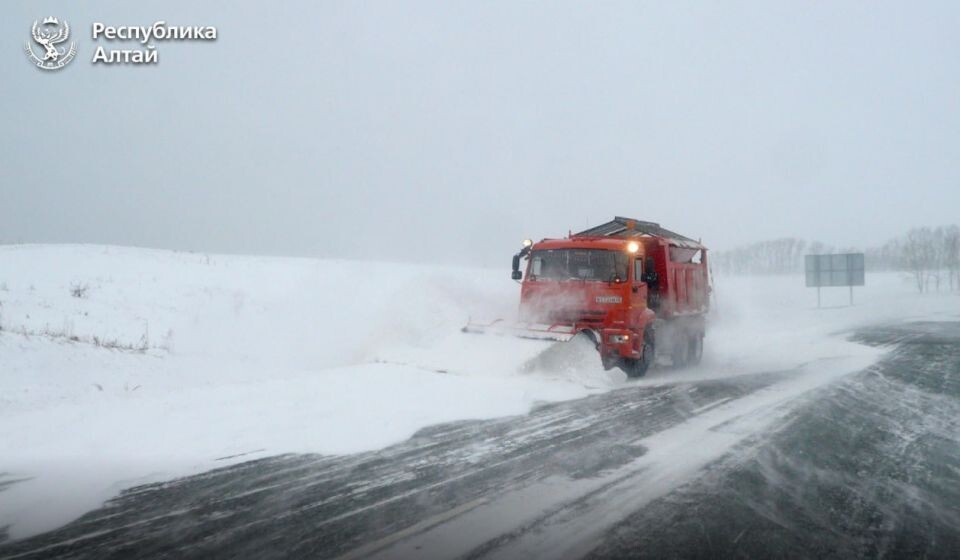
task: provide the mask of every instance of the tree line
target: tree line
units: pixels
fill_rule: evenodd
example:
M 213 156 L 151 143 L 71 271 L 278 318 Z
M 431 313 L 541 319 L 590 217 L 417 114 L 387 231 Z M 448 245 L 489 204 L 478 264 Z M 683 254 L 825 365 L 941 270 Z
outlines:
M 915 228 L 879 246 L 862 249 L 854 247 L 834 247 L 817 241 L 809 242 L 796 238 L 784 238 L 759 242 L 724 251 L 716 251 L 711 254 L 712 269 L 719 274 L 775 274 L 802 273 L 804 269 L 804 256 L 808 254 L 822 254 L 864 252 L 867 271 L 903 271 L 911 274 L 917 288 L 921 292 L 945 289 L 960 290 L 960 225 Z

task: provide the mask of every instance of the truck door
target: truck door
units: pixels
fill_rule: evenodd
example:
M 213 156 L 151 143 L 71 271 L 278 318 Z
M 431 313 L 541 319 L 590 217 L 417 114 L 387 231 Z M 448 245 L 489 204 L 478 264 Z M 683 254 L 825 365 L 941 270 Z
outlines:
M 647 306 L 647 299 L 648 287 L 645 282 L 644 271 L 644 262 L 643 257 L 638 256 L 633 259 L 633 268 L 631 272 L 630 316 L 629 320 L 632 325 L 638 325 L 642 315 Z

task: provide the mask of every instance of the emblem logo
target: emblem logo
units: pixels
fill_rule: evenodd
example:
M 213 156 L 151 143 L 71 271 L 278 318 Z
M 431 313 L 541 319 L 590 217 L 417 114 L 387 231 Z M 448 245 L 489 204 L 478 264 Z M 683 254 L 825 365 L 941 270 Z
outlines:
M 622 297 L 618 296 L 595 296 L 595 302 L 599 304 L 618 304 L 622 303 Z
M 32 40 L 43 48 L 42 58 L 37 54 L 29 40 L 24 43 L 25 52 L 29 59 L 39 68 L 46 70 L 56 70 L 62 68 L 72 61 L 77 53 L 76 42 L 71 42 L 68 50 L 65 46 L 58 49 L 57 45 L 64 43 L 69 39 L 70 30 L 67 22 L 60 23 L 55 17 L 48 17 L 39 24 L 35 20 L 32 29 Z

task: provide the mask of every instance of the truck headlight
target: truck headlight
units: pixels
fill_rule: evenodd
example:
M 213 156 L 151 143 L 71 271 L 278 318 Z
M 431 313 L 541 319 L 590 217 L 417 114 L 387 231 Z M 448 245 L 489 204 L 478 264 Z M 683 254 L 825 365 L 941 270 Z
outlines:
M 621 344 L 625 343 L 629 341 L 630 335 L 626 334 L 612 334 L 614 335 L 609 335 L 608 340 L 610 344 Z

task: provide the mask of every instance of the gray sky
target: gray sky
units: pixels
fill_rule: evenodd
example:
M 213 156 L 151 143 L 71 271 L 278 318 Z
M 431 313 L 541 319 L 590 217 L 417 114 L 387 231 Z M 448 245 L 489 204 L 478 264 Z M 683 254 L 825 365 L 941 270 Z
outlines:
M 652 220 L 720 249 L 771 237 L 799 236 L 841 245 L 873 245 L 916 225 L 960 222 L 960 3 L 848 2 L 600 2 L 260 2 L 5 2 L 0 20 L 0 241 L 106 243 L 208 251 L 476 263 L 505 266 L 523 237 L 559 236 L 620 214 Z M 216 25 L 217 42 L 158 42 L 159 66 L 93 66 L 96 45 L 130 49 L 138 43 L 92 41 L 90 24 L 147 26 L 160 19 L 172 25 Z M 80 52 L 74 63 L 54 74 L 30 66 L 22 49 L 33 21 L 51 15 L 70 21 Z

